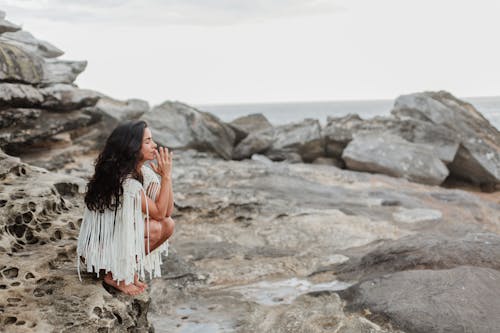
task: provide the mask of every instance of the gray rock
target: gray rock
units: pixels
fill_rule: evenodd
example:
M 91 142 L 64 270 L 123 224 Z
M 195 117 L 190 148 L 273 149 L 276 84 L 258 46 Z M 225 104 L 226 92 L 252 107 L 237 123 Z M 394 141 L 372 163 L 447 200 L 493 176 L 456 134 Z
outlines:
M 231 125 L 238 128 L 244 132 L 249 133 L 256 132 L 274 127 L 272 125 L 262 113 L 258 113 L 256 114 L 252 114 L 237 118 L 230 122 Z
M 99 99 L 96 105 L 96 109 L 110 117 L 118 122 L 137 119 L 139 118 L 149 110 L 149 103 L 143 100 L 137 99 L 129 99 L 125 101 L 117 100 L 106 96 Z
M 17 31 L 21 29 L 21 27 L 12 23 L 9 21 L 4 19 L 4 17 L 0 18 L 0 34 L 7 32 L 12 32 Z M 5 16 L 5 12 L 3 15 Z
M 44 62 L 42 57 L 27 52 L 18 46 L 9 44 L 2 41 L 0 41 L 0 80 L 14 82 L 37 84 L 42 81 L 44 74 Z
M 306 119 L 301 122 L 277 126 L 274 131 L 274 139 L 269 151 L 264 153 L 269 157 L 274 160 L 273 156 L 280 156 L 280 151 L 284 155 L 291 152 L 296 153 L 300 156 L 303 161 L 307 162 L 311 162 L 318 157 L 324 156 L 324 142 L 321 133 L 321 127 L 318 120 L 310 119 Z M 282 157 L 277 157 L 278 161 Z
M 247 136 L 240 142 L 234 147 L 232 158 L 236 160 L 240 160 L 248 158 L 254 154 L 259 154 L 264 152 L 270 148 L 274 140 L 274 129 L 271 129 L 259 131 L 251 133 Z
M 349 261 L 333 268 L 340 278 L 351 280 L 366 280 L 403 270 L 424 269 L 431 269 L 436 270 L 452 268 L 465 265 L 489 268 L 500 270 L 500 235 L 484 232 L 473 232 L 458 236 L 453 236 L 432 232 L 427 232 L 416 235 L 407 236 L 397 240 L 386 241 L 367 253 L 360 255 L 352 255 Z
M 411 118 L 429 122 L 446 127 L 454 132 L 460 143 L 460 147 L 455 159 L 449 166 L 451 173 L 456 176 L 479 184 L 488 183 L 500 184 L 500 132 L 471 105 L 458 99 L 445 91 L 438 92 L 426 92 L 400 96 L 396 101 L 394 108 L 391 112 L 394 116 L 402 119 Z
M 46 59 L 44 66 L 44 74 L 42 82 L 46 84 L 63 83 L 73 83 L 76 79 L 78 75 L 84 71 L 87 65 L 87 61 L 72 61 L 53 59 Z
M 446 270 L 415 270 L 399 272 L 359 283 L 345 291 L 341 291 L 340 295 L 348 301 L 347 309 L 357 311 L 368 310 L 368 318 L 377 318 L 405 331 L 419 333 L 458 332 L 475 332 L 480 333 L 495 332 L 500 326 L 500 271 L 492 269 L 468 266 L 462 266 Z
M 269 122 L 265 116 L 259 113 L 260 114 L 251 114 L 246 116 L 240 117 L 228 123 L 235 133 L 236 137 L 235 141 L 235 145 L 237 145 L 246 137 L 251 133 L 256 132 L 267 129 L 272 128 L 272 126 Z M 247 158 L 247 156 L 240 158 L 235 158 L 238 159 Z
M 41 106 L 45 108 L 60 111 L 73 110 L 90 106 L 94 106 L 103 95 L 95 91 L 86 89 L 81 89 L 69 84 L 60 84 L 53 84 L 39 90 L 43 96 L 44 100 Z
M 65 53 L 50 43 L 45 41 L 36 39 L 32 34 L 26 31 L 20 30 L 20 31 L 4 33 L 0 35 L 0 40 L 9 44 L 17 46 L 21 48 L 30 53 L 39 55 L 46 58 L 52 58 L 59 57 Z
M 434 185 L 440 185 L 448 175 L 448 170 L 441 160 L 434 155 L 434 150 L 427 145 L 411 143 L 397 136 L 390 134 L 383 134 L 373 133 L 356 136 L 349 144 L 343 152 L 342 157 L 349 169 L 364 171 L 381 173 L 397 177 L 402 177 L 412 181 Z
M 27 150 L 31 150 L 34 148 L 43 150 L 45 146 L 45 141 L 56 134 L 84 127 L 96 123 L 99 119 L 98 115 L 88 113 L 78 110 L 62 113 L 57 113 L 44 110 L 39 110 L 34 118 L 24 119 L 20 126 L 15 125 L 3 129 L 0 133 L 0 147 L 4 149 L 8 153 L 17 155 Z
M 345 166 L 344 162 L 340 159 L 324 157 L 319 157 L 312 161 L 312 164 L 325 165 L 335 166 L 336 167 L 341 168 L 345 167 Z
M 36 88 L 30 85 L 23 84 L 9 83 L 0 83 L 0 107 L 36 107 L 40 106 L 44 100 L 43 94 Z
M 210 113 L 202 112 L 183 103 L 167 101 L 144 114 L 141 119 L 147 121 L 156 141 L 170 148 L 179 149 L 196 149 L 202 151 L 212 151 L 216 153 L 224 159 L 231 159 L 235 139 L 235 135 L 231 128 Z
M 389 133 L 400 137 L 409 142 L 427 144 L 433 148 L 437 156 L 445 163 L 450 163 L 454 159 L 458 149 L 459 143 L 454 132 L 448 128 L 442 125 L 434 124 L 424 121 L 415 119 L 400 119 L 392 117 L 377 116 L 373 118 L 365 120 L 356 115 L 348 115 L 344 117 L 334 118 L 329 117 L 327 125 L 323 129 L 323 133 L 326 143 L 326 152 L 327 156 L 340 157 L 344 148 L 352 139 L 354 135 L 369 133 Z

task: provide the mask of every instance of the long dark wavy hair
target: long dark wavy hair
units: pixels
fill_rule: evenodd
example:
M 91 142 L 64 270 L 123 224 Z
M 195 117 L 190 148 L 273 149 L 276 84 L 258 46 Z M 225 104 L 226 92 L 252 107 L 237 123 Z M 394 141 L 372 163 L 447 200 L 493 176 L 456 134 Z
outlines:
M 142 158 L 141 153 L 141 149 L 144 130 L 147 126 L 146 122 L 142 121 L 124 123 L 115 128 L 106 141 L 104 148 L 95 161 L 95 170 L 94 174 L 88 183 L 85 198 L 85 203 L 89 210 L 98 211 L 102 211 L 107 208 L 112 210 L 116 210 L 120 204 L 120 199 L 123 193 L 122 185 L 125 179 L 130 175 L 142 182 L 142 177 L 137 174 L 136 167 L 138 163 Z

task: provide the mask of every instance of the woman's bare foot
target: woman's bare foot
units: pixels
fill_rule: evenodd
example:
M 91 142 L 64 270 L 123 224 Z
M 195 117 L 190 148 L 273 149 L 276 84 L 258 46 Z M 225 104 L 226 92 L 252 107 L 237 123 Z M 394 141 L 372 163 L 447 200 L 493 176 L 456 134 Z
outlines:
M 137 272 L 134 276 L 134 285 L 143 290 L 147 289 L 148 287 L 148 285 L 147 284 L 140 281 L 138 277 Z
M 124 281 L 118 282 L 114 280 L 113 280 L 111 272 L 108 272 L 104 278 L 104 282 L 109 285 L 124 293 L 125 294 L 134 296 L 137 295 L 141 294 L 144 290 L 144 289 L 138 287 L 134 284 L 133 283 L 129 284 L 125 284 Z

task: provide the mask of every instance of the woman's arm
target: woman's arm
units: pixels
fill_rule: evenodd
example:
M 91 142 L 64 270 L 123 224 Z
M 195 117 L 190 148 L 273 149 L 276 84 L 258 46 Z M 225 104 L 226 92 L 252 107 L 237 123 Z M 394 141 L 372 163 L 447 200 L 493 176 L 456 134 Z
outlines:
M 167 216 L 167 211 L 173 202 L 173 196 L 171 186 L 171 177 L 172 153 L 169 154 L 167 148 L 161 147 L 155 155 L 158 163 L 157 165 L 151 164 L 152 170 L 161 176 L 160 189 L 155 202 L 142 192 L 142 211 L 146 213 L 146 204 L 148 209 L 150 217 L 157 220 L 160 220 Z
M 172 215 L 174 206 L 173 194 L 172 181 L 171 177 L 169 177 L 168 186 L 169 191 L 168 200 L 168 205 L 167 210 L 166 217 L 170 217 Z

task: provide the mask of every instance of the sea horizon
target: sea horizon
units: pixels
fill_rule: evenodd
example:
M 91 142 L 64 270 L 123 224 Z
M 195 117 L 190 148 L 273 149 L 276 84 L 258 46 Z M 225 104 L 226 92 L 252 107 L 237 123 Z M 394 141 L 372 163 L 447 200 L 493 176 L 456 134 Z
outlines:
M 395 99 L 363 99 L 360 100 L 287 101 L 235 103 L 219 103 L 195 104 L 194 106 L 203 111 L 209 112 L 215 115 L 225 122 L 229 122 L 239 117 L 255 113 L 262 113 L 272 124 L 276 126 L 292 122 L 296 122 L 308 118 L 318 119 L 322 125 L 325 125 L 327 117 L 339 117 L 344 116 L 350 113 L 358 114 L 362 119 L 368 119 L 377 116 L 388 116 L 394 105 Z M 475 96 L 473 97 L 458 97 L 458 98 L 471 104 L 498 130 L 500 127 L 500 96 Z

